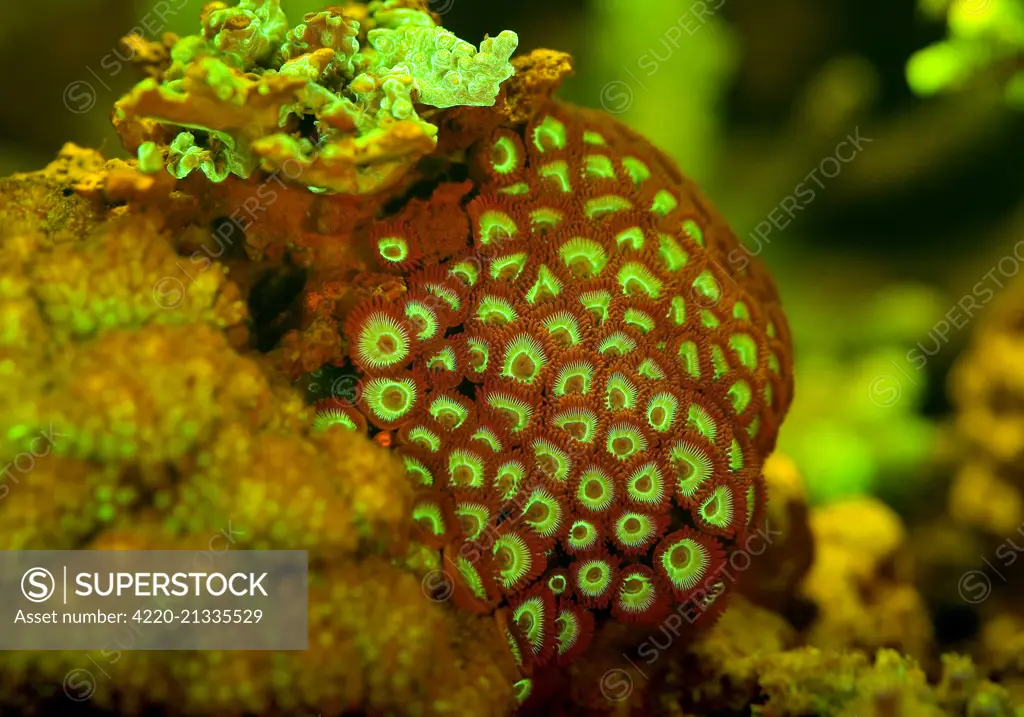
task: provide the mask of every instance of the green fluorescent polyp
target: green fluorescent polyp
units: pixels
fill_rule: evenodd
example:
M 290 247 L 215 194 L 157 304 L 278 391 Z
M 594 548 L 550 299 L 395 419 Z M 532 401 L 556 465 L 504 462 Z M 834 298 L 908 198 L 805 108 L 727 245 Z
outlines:
M 711 525 L 722 529 L 727 528 L 733 516 L 733 499 L 730 490 L 723 486 L 718 486 L 701 506 L 699 511 L 701 518 Z
M 614 499 L 614 481 L 602 470 L 596 467 L 585 470 L 580 477 L 576 493 L 577 500 L 586 508 L 595 512 L 601 512 L 610 507 Z
M 735 472 L 743 469 L 744 462 L 742 450 L 738 441 L 734 438 L 731 442 L 729 452 L 730 469 Z
M 611 586 L 612 580 L 612 571 L 610 566 L 606 561 L 598 559 L 585 561 L 579 568 L 576 580 L 576 588 L 583 595 L 587 597 L 599 597 L 605 594 Z
M 536 338 L 528 334 L 518 334 L 507 346 L 501 375 L 512 380 L 527 384 L 531 383 L 537 379 L 547 362 L 542 346 Z
M 473 452 L 463 449 L 455 449 L 450 453 L 448 464 L 449 483 L 453 486 L 469 487 L 474 488 L 483 487 L 485 483 L 484 464 L 483 460 Z
M 647 576 L 640 574 L 631 574 L 622 579 L 619 591 L 619 608 L 625 611 L 635 613 L 642 613 L 654 604 L 656 597 L 655 587 Z
M 545 605 L 541 597 L 531 597 L 519 605 L 513 612 L 513 619 L 521 629 L 528 642 L 529 642 L 534 653 L 538 653 L 542 649 L 545 638 L 544 632 L 545 622 Z
M 578 278 L 589 278 L 598 276 L 604 268 L 608 260 L 607 254 L 602 246 L 596 241 L 582 237 L 576 237 L 562 244 L 559 249 L 559 253 L 566 267 L 570 268 Z
M 627 481 L 627 494 L 632 501 L 653 505 L 660 504 L 665 494 L 665 484 L 661 472 L 655 462 L 649 462 L 635 469 Z
M 727 394 L 737 414 L 742 414 L 750 404 L 752 399 L 752 392 L 749 384 L 744 380 L 738 380 L 728 389 Z
M 492 148 L 492 157 L 493 161 L 492 166 L 495 172 L 499 174 L 507 174 L 514 171 L 517 168 L 519 159 L 518 154 L 518 150 L 511 138 L 504 136 L 497 139 Z
M 588 409 L 573 409 L 571 410 L 563 411 L 553 417 L 553 425 L 568 432 L 578 441 L 585 443 L 591 443 L 595 438 L 598 426 L 598 419 L 596 414 Z
M 421 524 L 432 534 L 438 536 L 443 535 L 447 529 L 442 512 L 439 506 L 433 503 L 421 503 L 414 506 L 412 512 L 413 520 Z
M 633 512 L 625 512 L 616 520 L 615 527 L 616 539 L 625 546 L 631 548 L 641 546 L 650 540 L 655 532 L 654 524 L 648 516 Z
M 502 500 L 510 500 L 517 494 L 519 485 L 526 474 L 526 468 L 520 461 L 510 461 L 503 464 L 498 468 L 492 481 L 494 487 L 502 491 Z
M 595 370 L 593 365 L 582 360 L 569 363 L 560 368 L 554 383 L 554 394 L 559 397 L 571 394 L 587 395 L 590 391 Z
M 712 476 L 713 464 L 709 456 L 700 448 L 688 442 L 679 441 L 669 450 L 669 460 L 675 468 L 678 492 L 688 499 L 696 494 L 700 486 Z
M 578 642 L 580 635 L 580 629 L 579 620 L 575 614 L 568 610 L 564 610 L 556 617 L 555 621 L 557 630 L 558 655 L 564 655 Z
M 605 145 L 606 141 L 603 136 L 598 133 L 591 130 L 586 130 L 583 134 L 583 139 L 584 143 L 592 145 Z
M 662 283 L 646 266 L 638 262 L 628 262 L 621 267 L 617 275 L 617 279 L 624 295 L 628 295 L 640 293 L 644 294 L 651 298 L 657 298 L 662 291 Z
M 416 336 L 419 340 L 424 341 L 432 338 L 437 334 L 438 326 L 436 315 L 432 308 L 419 301 L 409 301 L 406 306 L 405 311 L 405 316 L 413 322 L 419 329 Z
M 518 253 L 496 257 L 491 264 L 491 277 L 494 279 L 504 279 L 514 281 L 519 277 L 526 265 L 527 259 L 527 253 Z
M 692 377 L 697 378 L 701 378 L 701 372 L 698 349 L 696 343 L 692 341 L 685 341 L 680 344 L 678 352 L 678 359 L 684 371 Z
M 530 215 L 531 225 L 534 230 L 550 228 L 556 227 L 563 220 L 563 215 L 561 211 L 551 208 L 542 208 L 531 211 Z
M 558 483 L 563 483 L 567 479 L 572 467 L 569 457 L 562 449 L 545 439 L 535 439 L 532 445 L 533 452 L 536 462 L 543 467 L 546 474 Z
M 583 551 L 591 549 L 597 544 L 598 538 L 598 533 L 596 527 L 590 522 L 583 520 L 577 520 L 572 523 L 569 529 L 566 541 L 571 550 L 578 551 Z
M 566 591 L 568 584 L 564 575 L 560 574 L 556 574 L 549 578 L 547 585 L 553 594 L 560 595 Z
M 494 541 L 493 554 L 496 558 L 501 582 L 506 589 L 511 589 L 529 572 L 532 566 L 532 556 L 524 538 L 514 533 L 501 536 Z
M 721 288 L 716 278 L 709 271 L 704 271 L 695 279 L 692 285 L 695 291 L 699 292 L 702 296 L 716 303 L 721 297 Z
M 313 426 L 315 430 L 323 431 L 333 426 L 340 426 L 349 430 L 357 430 L 357 426 L 353 420 L 343 411 L 335 409 L 328 409 L 317 413 L 314 420 Z
M 522 182 L 498 189 L 499 193 L 510 195 L 521 195 L 528 194 L 530 189 L 529 184 Z
M 614 180 L 616 177 L 614 167 L 610 158 L 604 155 L 588 155 L 584 158 L 585 164 L 585 170 L 588 176 L 604 179 L 610 179 Z
M 683 221 L 681 226 L 683 233 L 692 239 L 699 247 L 705 247 L 705 240 L 703 231 L 697 223 L 693 219 L 688 219 Z
M 672 296 L 669 315 L 675 325 L 684 325 L 686 322 L 686 306 L 685 299 L 681 296 Z
M 403 239 L 399 237 L 389 237 L 378 240 L 378 251 L 381 257 L 387 261 L 395 263 L 399 263 L 405 261 L 409 255 L 409 250 L 408 243 Z
M 454 348 L 447 346 L 427 360 L 427 369 L 434 371 L 442 371 L 455 372 L 457 369 L 457 361 Z
M 490 519 L 490 512 L 487 507 L 479 504 L 461 504 L 455 508 L 455 513 L 464 527 L 468 523 L 474 526 L 470 531 L 464 531 L 466 539 L 470 541 L 475 541 L 485 529 Z
M 549 115 L 533 129 L 533 143 L 541 153 L 564 149 L 567 143 L 566 126 L 554 117 Z
M 637 344 L 635 340 L 627 334 L 620 332 L 616 332 L 607 337 L 599 344 L 597 349 L 599 353 L 603 355 L 620 356 L 629 353 L 637 348 Z
M 380 418 L 386 421 L 392 421 L 397 420 L 411 411 L 416 401 L 417 391 L 415 382 L 411 379 L 403 379 L 373 378 L 365 384 L 363 394 L 364 399 L 372 412 Z
M 609 429 L 605 441 L 606 450 L 618 460 L 625 461 L 647 449 L 646 440 L 641 432 L 634 427 L 627 424 L 616 424 Z
M 645 239 L 641 227 L 630 227 L 618 233 L 615 238 L 618 248 L 626 247 L 638 251 L 643 248 Z
M 481 600 L 486 600 L 487 596 L 481 576 L 475 566 L 466 557 L 459 555 L 456 560 L 456 566 L 461 576 L 475 597 Z
M 486 371 L 489 363 L 489 348 L 485 340 L 474 338 L 467 339 L 467 346 L 470 358 L 469 363 L 475 373 L 482 373 Z
M 631 410 L 635 407 L 639 392 L 635 384 L 620 372 L 615 372 L 608 380 L 606 387 L 606 408 L 611 411 Z
M 449 270 L 449 275 L 454 276 L 459 279 L 468 286 L 475 286 L 479 279 L 479 271 L 477 267 L 473 262 L 467 261 L 455 263 Z
M 567 193 L 572 192 L 572 187 L 569 172 L 568 164 L 563 160 L 558 160 L 539 167 L 538 174 L 542 179 L 554 179 L 562 192 Z
M 625 312 L 623 318 L 623 322 L 633 328 L 645 334 L 653 331 L 656 325 L 654 319 L 647 313 L 634 308 L 628 308 Z
M 471 436 L 471 440 L 476 441 L 481 441 L 486 445 L 495 453 L 500 453 L 502 450 L 502 444 L 493 430 L 485 427 L 481 427 Z
M 689 538 L 683 538 L 673 545 L 666 549 L 662 556 L 660 564 L 664 572 L 675 588 L 682 590 L 689 590 L 698 585 L 708 567 L 710 559 L 706 548 L 696 541 Z
M 708 439 L 709 442 L 714 443 L 717 436 L 717 426 L 708 412 L 698 404 L 694 403 L 689 406 L 687 421 L 687 427 L 695 430 L 703 436 Z
M 607 195 L 588 200 L 585 204 L 584 211 L 588 219 L 593 219 L 622 211 L 627 211 L 633 208 L 632 203 L 627 199 L 618 195 Z
M 468 410 L 455 400 L 442 396 L 434 399 L 429 408 L 430 415 L 451 430 L 454 430 L 461 426 L 469 414 Z
M 655 196 L 650 210 L 657 215 L 664 217 L 678 206 L 678 201 L 672 193 L 666 190 L 660 190 Z
M 481 243 L 485 245 L 513 238 L 518 234 L 518 228 L 513 219 L 506 213 L 496 210 L 489 210 L 482 213 L 479 219 L 479 231 L 478 238 Z
M 461 305 L 461 301 L 456 293 L 447 287 L 439 284 L 428 284 L 424 287 L 431 293 L 446 302 L 453 311 L 457 311 Z
M 433 485 L 434 481 L 433 475 L 427 467 L 419 460 L 409 456 L 403 458 L 404 466 L 408 475 L 412 476 L 421 485 L 427 486 Z
M 684 268 L 688 262 L 689 256 L 688 252 L 679 245 L 672 237 L 665 234 L 659 234 L 659 254 L 665 265 L 666 270 L 673 272 L 677 272 Z
M 523 507 L 524 522 L 531 526 L 538 535 L 547 538 L 556 532 L 562 523 L 562 510 L 559 501 L 544 489 L 536 489 L 532 493 Z
M 652 359 L 647 358 L 640 363 L 637 369 L 638 375 L 653 380 L 663 380 L 666 376 L 664 370 Z
M 583 307 L 597 319 L 599 324 L 603 324 L 608 319 L 612 297 L 609 291 L 603 290 L 595 290 L 580 294 L 579 300 Z
M 486 295 L 481 298 L 475 317 L 484 324 L 502 326 L 514 322 L 518 317 L 516 312 L 511 302 L 504 298 L 490 295 Z
M 526 296 L 527 301 L 531 304 L 535 304 L 546 299 L 553 298 L 559 295 L 562 290 L 562 283 L 551 271 L 546 265 L 542 265 L 538 271 L 537 279 L 533 286 L 527 291 Z
M 672 426 L 678 411 L 678 399 L 671 393 L 663 392 L 652 397 L 648 403 L 646 415 L 649 424 L 656 432 L 667 432 Z
M 757 345 L 755 341 L 749 334 L 741 333 L 737 334 L 732 334 L 729 338 L 729 344 L 739 355 L 741 363 L 749 369 L 754 370 L 757 368 Z
M 566 311 L 559 312 L 549 317 L 544 320 L 544 327 L 552 338 L 561 342 L 565 346 L 574 346 L 580 343 L 582 336 L 577 318 L 571 312 Z
M 716 344 L 711 346 L 711 358 L 714 371 L 714 376 L 716 380 L 730 371 L 730 366 L 726 358 L 725 353 L 721 346 Z
M 513 684 L 514 695 L 518 704 L 521 705 L 529 698 L 532 693 L 532 680 L 528 678 L 523 678 Z
M 486 399 L 488 404 L 511 420 L 513 433 L 519 433 L 529 425 L 532 415 L 532 409 L 529 404 L 517 398 L 502 394 L 491 394 Z
M 651 174 L 647 165 L 638 159 L 631 157 L 625 157 L 621 160 L 625 170 L 633 182 L 635 186 L 639 187 L 643 182 L 650 178 Z

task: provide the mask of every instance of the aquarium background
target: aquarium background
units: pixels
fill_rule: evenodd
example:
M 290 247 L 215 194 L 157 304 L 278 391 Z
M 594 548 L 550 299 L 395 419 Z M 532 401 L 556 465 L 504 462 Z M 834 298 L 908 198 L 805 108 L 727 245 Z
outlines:
M 965 461 L 952 388 L 956 363 L 990 310 L 1011 288 L 1024 254 L 1024 92 L 1024 4 L 1016 0 L 527 0 L 512 3 L 478 0 L 431 0 L 447 27 L 473 44 L 506 28 L 519 33 L 521 51 L 544 46 L 567 51 L 575 57 L 575 72 L 560 92 L 566 100 L 610 112 L 666 150 L 715 202 L 751 251 L 769 265 L 781 292 L 796 345 L 796 394 L 777 446 L 802 475 L 810 505 L 831 506 L 862 496 L 877 496 L 903 518 L 924 556 L 937 552 L 949 520 L 951 488 Z M 110 106 L 138 79 L 117 39 L 135 28 L 150 40 L 165 32 L 191 33 L 202 5 L 199 0 L 138 1 L 114 0 L 7 2 L 0 11 L 0 58 L 7 70 L 0 80 L 0 176 L 43 168 L 67 141 L 126 157 L 109 122 Z M 927 567 L 918 581 L 928 600 L 939 646 L 951 647 L 975 638 L 979 626 L 948 578 L 927 586 Z M 321 2 L 284 1 L 290 19 L 321 7 Z M 962 549 L 961 565 L 992 546 L 984 541 Z

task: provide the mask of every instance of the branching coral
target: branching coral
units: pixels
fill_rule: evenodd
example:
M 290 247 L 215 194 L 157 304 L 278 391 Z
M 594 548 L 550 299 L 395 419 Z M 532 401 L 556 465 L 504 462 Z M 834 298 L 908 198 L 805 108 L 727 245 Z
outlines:
M 483 41 L 479 51 L 436 24 L 423 2 L 376 1 L 366 6 L 350 3 L 309 14 L 290 31 L 279 0 L 242 0 L 235 8 L 212 2 L 204 8 L 202 33 L 179 40 L 170 50 L 171 61 L 161 77 L 146 78 L 116 105 L 115 123 L 127 148 L 143 157 L 162 148 L 168 171 L 180 179 L 197 169 L 217 183 L 232 175 L 248 178 L 259 166 L 269 172 L 284 172 L 289 180 L 322 191 L 369 195 L 388 186 L 436 146 L 437 127 L 419 115 L 416 105 L 438 108 L 493 105 L 501 83 L 514 73 L 509 60 L 517 45 L 516 34 L 507 31 Z M 158 161 L 139 163 L 162 172 Z

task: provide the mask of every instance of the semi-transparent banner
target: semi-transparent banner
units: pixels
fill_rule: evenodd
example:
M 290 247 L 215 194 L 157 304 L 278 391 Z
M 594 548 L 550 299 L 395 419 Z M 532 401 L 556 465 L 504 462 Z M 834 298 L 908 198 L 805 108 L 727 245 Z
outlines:
M 226 551 L 218 553 L 204 550 L 114 551 L 0 551 L 0 650 L 101 650 L 111 648 L 142 650 L 305 650 L 307 646 L 307 591 L 308 551 Z

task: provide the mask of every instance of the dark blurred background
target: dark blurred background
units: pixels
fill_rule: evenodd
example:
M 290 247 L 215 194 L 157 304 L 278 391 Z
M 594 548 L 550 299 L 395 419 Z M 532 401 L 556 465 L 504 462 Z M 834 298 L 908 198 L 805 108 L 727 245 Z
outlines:
M 1024 32 L 1024 8 L 1019 0 L 524 0 L 430 0 L 448 28 L 473 43 L 507 28 L 518 32 L 521 50 L 547 46 L 574 54 L 576 73 L 561 91 L 564 99 L 611 112 L 649 137 L 704 187 L 748 244 L 775 271 L 797 342 L 797 397 L 779 443 L 805 474 L 814 502 L 874 492 L 898 507 L 944 498 L 934 481 L 949 414 L 945 377 L 986 303 L 976 288 L 982 282 L 997 295 L 1013 262 L 999 264 L 1024 236 L 1024 76 L 1020 61 Z M 0 78 L 0 175 L 41 168 L 66 141 L 99 148 L 109 155 L 124 155 L 107 117 L 114 100 L 138 80 L 117 40 L 134 28 L 148 38 L 197 30 L 201 0 L 7 0 L 0 9 L 0 59 L 9 70 Z M 323 3 L 283 0 L 292 22 Z M 977 311 L 958 311 L 966 295 L 975 295 Z

